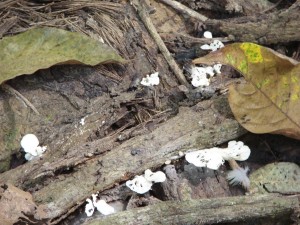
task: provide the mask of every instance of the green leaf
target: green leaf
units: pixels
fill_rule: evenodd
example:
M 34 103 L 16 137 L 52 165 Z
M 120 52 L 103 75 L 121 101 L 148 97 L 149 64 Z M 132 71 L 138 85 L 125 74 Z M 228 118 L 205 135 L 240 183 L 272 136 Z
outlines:
M 274 133 L 281 134 L 298 139 L 300 139 L 300 119 L 299 115 L 300 109 L 300 64 L 294 60 L 278 53 L 270 49 L 251 43 L 235 43 L 226 46 L 218 51 L 210 53 L 204 57 L 193 60 L 194 64 L 201 63 L 207 64 L 220 63 L 230 65 L 242 73 L 245 78 L 246 82 L 233 85 L 229 88 L 229 101 L 233 114 L 240 124 L 248 130 L 254 133 Z
M 0 40 L 0 84 L 7 80 L 11 79 L 17 76 L 25 74 L 31 74 L 40 69 L 44 69 L 57 64 L 84 64 L 93 66 L 101 63 L 116 62 L 126 62 L 112 48 L 100 42 L 81 34 L 67 31 L 60 29 L 47 27 L 41 28 L 32 29 L 20 34 L 10 37 L 6 37 Z

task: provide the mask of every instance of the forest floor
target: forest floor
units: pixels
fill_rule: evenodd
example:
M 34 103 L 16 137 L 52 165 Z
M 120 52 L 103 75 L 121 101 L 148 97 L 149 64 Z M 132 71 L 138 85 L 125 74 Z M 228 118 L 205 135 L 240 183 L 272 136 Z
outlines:
M 300 24 L 300 17 L 292 13 L 294 9 L 300 10 L 300 1 L 255 1 L 251 3 L 245 0 L 195 1 L 180 0 L 182 4 L 203 16 L 202 21 L 185 11 L 179 11 L 161 1 L 148 0 L 142 1 L 91 1 L 83 0 L 65 1 L 61 0 L 41 1 L 6 0 L 0 3 L 0 38 L 16 34 L 38 26 L 50 26 L 83 33 L 96 39 L 102 39 L 129 62 L 125 64 L 107 64 L 94 67 L 75 65 L 59 65 L 41 70 L 30 76 L 20 76 L 6 83 L 26 97 L 39 111 L 39 116 L 19 98 L 0 89 L 0 206 L 7 208 L 5 217 L 0 211 L 0 224 L 203 224 L 299 224 L 299 193 L 266 193 L 257 197 L 249 196 L 241 186 L 230 186 L 225 178 L 230 166 L 226 163 L 217 170 L 196 167 L 178 155 L 191 149 L 203 149 L 217 146 L 226 147 L 229 140 L 241 140 L 251 148 L 249 160 L 239 163 L 243 167 L 249 166 L 251 173 L 269 163 L 288 162 L 300 164 L 300 142 L 278 135 L 249 133 L 234 119 L 227 100 L 228 86 L 244 78 L 230 67 L 223 66 L 221 75 L 213 77 L 210 86 L 203 88 L 192 88 L 190 75 L 184 68 L 189 68 L 192 59 L 208 54 L 199 47 L 211 41 L 203 38 L 203 33 L 208 30 L 225 44 L 248 41 L 264 45 L 295 59 L 300 60 L 300 35 L 299 26 L 292 32 L 286 32 L 296 26 L 288 21 Z M 155 184 L 149 194 L 137 195 L 125 186 L 126 181 L 144 173 L 146 169 L 165 171 L 167 182 Z M 49 147 L 41 158 L 27 162 L 20 146 L 21 137 L 31 132 L 39 138 L 41 144 Z M 97 212 L 90 218 L 85 213 L 86 199 L 99 192 L 99 197 L 114 207 L 117 213 L 106 217 Z M 166 58 L 153 35 L 154 31 L 158 33 L 181 71 L 177 71 Z M 159 71 L 160 85 L 146 88 L 139 83 L 144 76 Z M 290 19 L 283 16 L 278 21 L 278 16 L 291 9 Z M 143 16 L 154 24 L 155 30 L 148 27 Z M 11 195 L 9 202 L 3 197 L 9 191 Z M 277 208 L 271 208 L 277 201 L 281 202 Z M 185 77 L 180 81 L 180 73 Z

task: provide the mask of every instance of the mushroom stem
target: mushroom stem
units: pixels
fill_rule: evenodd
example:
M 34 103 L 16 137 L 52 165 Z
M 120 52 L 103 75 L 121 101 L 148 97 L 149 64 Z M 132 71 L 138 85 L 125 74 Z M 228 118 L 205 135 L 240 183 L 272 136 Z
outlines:
M 229 163 L 230 167 L 232 170 L 239 169 L 241 168 L 236 161 L 237 160 L 232 159 L 227 161 L 229 162 L 227 163 Z

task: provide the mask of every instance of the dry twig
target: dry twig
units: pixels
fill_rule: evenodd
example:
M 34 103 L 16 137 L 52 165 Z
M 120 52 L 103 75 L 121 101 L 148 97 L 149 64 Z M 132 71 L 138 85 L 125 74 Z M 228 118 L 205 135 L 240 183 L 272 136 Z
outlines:
M 40 114 L 33 104 L 25 97 L 19 92 L 10 86 L 11 85 L 6 84 L 2 84 L 1 86 L 3 90 L 4 90 L 10 94 L 15 95 L 18 97 L 28 106 L 38 115 L 40 115 Z
M 192 18 L 196 19 L 203 22 L 207 20 L 208 18 L 206 16 L 202 15 L 186 6 L 174 0 L 159 0 L 162 2 L 172 7 L 176 10 L 182 13 L 186 14 Z

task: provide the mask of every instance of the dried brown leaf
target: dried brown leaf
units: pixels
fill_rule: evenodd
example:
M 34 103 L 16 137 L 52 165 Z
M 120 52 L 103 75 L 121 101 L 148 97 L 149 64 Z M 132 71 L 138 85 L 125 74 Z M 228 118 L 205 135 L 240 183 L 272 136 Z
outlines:
M 223 48 L 216 52 L 213 52 L 204 57 L 193 60 L 194 64 L 201 63 L 207 64 L 220 63 L 230 65 L 242 73 L 245 78 L 246 82 L 230 86 L 229 94 L 229 101 L 233 114 L 240 124 L 248 130 L 254 133 L 271 133 L 282 134 L 289 137 L 300 139 L 300 119 L 299 115 L 300 109 L 300 64 L 294 60 L 278 53 L 270 49 L 251 43 L 234 43 Z

